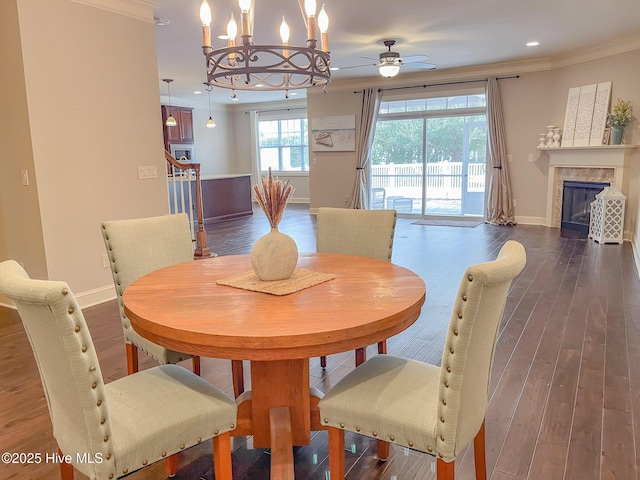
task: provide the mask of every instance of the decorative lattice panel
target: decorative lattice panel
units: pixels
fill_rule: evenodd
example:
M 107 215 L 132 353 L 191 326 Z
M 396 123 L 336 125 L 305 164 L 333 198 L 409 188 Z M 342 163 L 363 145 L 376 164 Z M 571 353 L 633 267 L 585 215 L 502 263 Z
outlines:
M 625 202 L 626 198 L 619 191 L 609 192 L 607 187 L 591 204 L 591 210 L 589 230 L 589 237 L 601 243 L 623 243 Z

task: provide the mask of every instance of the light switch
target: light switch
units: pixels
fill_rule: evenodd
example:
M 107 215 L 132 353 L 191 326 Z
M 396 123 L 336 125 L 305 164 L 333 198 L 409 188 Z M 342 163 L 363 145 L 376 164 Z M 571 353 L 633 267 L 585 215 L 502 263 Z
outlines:
M 158 178 L 157 169 L 158 168 L 154 165 L 143 166 L 139 165 L 138 168 L 139 179 L 151 179 Z
M 29 186 L 29 182 L 28 171 L 29 170 L 23 169 L 21 171 L 21 185 L 24 186 Z

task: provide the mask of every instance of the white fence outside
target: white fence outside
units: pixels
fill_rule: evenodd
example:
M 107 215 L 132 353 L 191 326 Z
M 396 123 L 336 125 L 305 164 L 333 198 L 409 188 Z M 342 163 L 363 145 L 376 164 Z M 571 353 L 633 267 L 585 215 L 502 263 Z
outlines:
M 385 188 L 387 196 L 402 196 L 414 199 L 422 199 L 423 164 L 402 164 L 394 165 L 371 165 L 372 188 Z M 461 199 L 462 191 L 462 183 L 464 179 L 462 175 L 462 162 L 440 162 L 426 164 L 426 195 L 428 199 Z M 484 163 L 468 163 L 467 180 L 467 192 L 484 192 L 485 187 L 486 167 Z

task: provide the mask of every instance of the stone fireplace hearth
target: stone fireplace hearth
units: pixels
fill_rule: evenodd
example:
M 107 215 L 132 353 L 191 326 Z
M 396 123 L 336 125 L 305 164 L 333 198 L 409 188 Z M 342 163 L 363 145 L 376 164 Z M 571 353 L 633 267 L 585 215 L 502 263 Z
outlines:
M 628 187 L 628 179 L 625 180 L 626 164 L 630 155 L 638 146 L 618 145 L 614 146 L 579 147 L 547 148 L 539 150 L 549 155 L 549 164 L 545 226 L 560 228 L 562 212 L 562 199 L 563 181 L 570 180 L 592 182 L 606 182 L 616 187 L 625 194 Z

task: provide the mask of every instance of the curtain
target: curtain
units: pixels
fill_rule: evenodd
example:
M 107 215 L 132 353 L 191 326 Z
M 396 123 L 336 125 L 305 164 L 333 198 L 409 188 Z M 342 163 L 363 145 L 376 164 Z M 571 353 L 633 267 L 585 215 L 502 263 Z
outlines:
M 382 92 L 374 88 L 366 88 L 363 93 L 363 98 L 359 134 L 356 147 L 356 173 L 351 198 L 350 208 L 359 209 L 367 209 L 369 205 L 370 154 L 376 125 Z
M 496 77 L 489 77 L 487 83 L 487 105 L 488 141 L 489 158 L 487 163 L 491 168 L 489 192 L 487 207 L 487 222 L 498 225 L 516 225 L 514 214 L 512 198 L 508 172 L 508 164 L 506 160 L 506 139 L 500 94 Z

